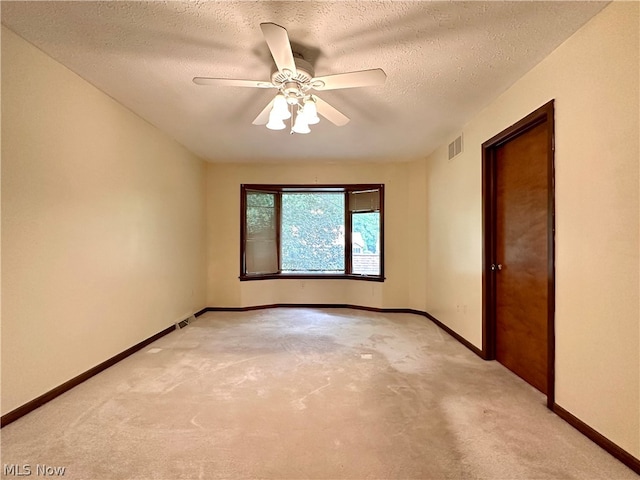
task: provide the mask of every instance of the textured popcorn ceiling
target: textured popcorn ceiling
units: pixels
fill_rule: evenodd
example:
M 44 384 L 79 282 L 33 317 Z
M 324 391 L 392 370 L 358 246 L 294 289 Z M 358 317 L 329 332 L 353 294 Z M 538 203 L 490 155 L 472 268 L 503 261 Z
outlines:
M 1 6 L 2 23 L 206 160 L 228 162 L 261 161 L 308 161 L 409 160 L 424 157 L 460 132 L 464 124 L 604 7 L 605 2 L 427 2 L 314 2 L 232 2 L 210 1 L 171 2 L 5 2 Z M 318 95 L 352 119 L 346 126 L 338 127 L 323 119 L 308 135 L 289 135 L 288 130 L 274 131 L 250 124 L 275 94 L 274 90 L 194 85 L 191 78 L 201 76 L 269 80 L 273 62 L 258 24 L 271 21 L 286 27 L 295 50 L 314 65 L 317 76 L 381 67 L 388 76 L 385 86 L 322 92 Z

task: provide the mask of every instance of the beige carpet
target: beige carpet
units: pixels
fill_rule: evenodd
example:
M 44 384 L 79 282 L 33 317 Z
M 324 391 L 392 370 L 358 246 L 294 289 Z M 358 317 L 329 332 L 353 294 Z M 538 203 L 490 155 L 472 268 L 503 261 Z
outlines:
M 280 309 L 241 313 L 207 313 L 187 327 L 169 335 L 2 430 L 2 464 L 30 464 L 34 478 L 37 464 L 66 468 L 64 479 L 213 479 L 217 478 L 318 479 L 473 479 L 630 479 L 638 476 L 545 408 L 543 395 L 495 362 L 484 362 L 423 317 L 407 314 L 378 314 L 353 310 Z

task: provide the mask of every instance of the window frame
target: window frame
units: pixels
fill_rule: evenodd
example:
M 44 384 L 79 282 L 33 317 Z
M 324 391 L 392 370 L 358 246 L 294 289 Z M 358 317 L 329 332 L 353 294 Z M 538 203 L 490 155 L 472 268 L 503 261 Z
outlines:
M 240 184 L 240 194 L 241 198 L 240 225 L 240 281 L 247 281 L 271 279 L 342 279 L 384 282 L 386 278 L 384 274 L 384 184 Z M 314 272 L 304 273 L 299 272 L 291 273 L 281 271 L 281 193 L 324 193 L 343 193 L 345 197 L 345 243 L 344 247 L 345 261 L 345 273 L 318 273 Z M 276 239 L 278 263 L 278 272 L 249 274 L 246 273 L 246 257 L 245 253 L 247 237 L 246 232 L 247 191 L 255 191 L 269 193 L 276 193 Z M 379 253 L 380 265 L 379 275 L 352 274 L 352 215 L 355 213 L 349 210 L 349 193 L 366 191 L 367 190 L 379 190 L 380 249 Z

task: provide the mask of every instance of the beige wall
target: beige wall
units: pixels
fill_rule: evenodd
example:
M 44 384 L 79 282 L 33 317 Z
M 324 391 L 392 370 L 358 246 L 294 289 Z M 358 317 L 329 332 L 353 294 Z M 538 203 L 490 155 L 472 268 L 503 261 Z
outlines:
M 204 164 L 165 135 L 2 26 L 2 414 L 8 412 L 193 313 L 205 305 L 204 226 Z
M 639 6 L 637 2 L 611 4 L 464 127 L 465 152 L 448 162 L 445 145 L 428 158 L 427 217 L 429 244 L 426 309 L 477 346 L 481 344 L 481 144 L 551 99 L 556 100 L 556 402 L 633 455 L 640 458 L 640 410 L 639 187 Z M 458 301 L 468 305 L 466 314 L 455 309 Z
M 279 303 L 343 303 L 376 307 L 423 308 L 424 294 L 416 290 L 424 287 L 424 282 L 413 282 L 411 276 L 424 263 L 426 235 L 424 221 L 424 181 L 426 177 L 424 165 L 405 163 L 326 164 L 307 165 L 251 165 L 211 164 L 207 166 L 208 280 L 207 303 L 211 306 L 235 307 Z M 385 183 L 385 275 L 387 279 L 384 283 L 350 280 L 268 280 L 239 282 L 240 204 L 240 187 L 242 183 L 290 184 Z

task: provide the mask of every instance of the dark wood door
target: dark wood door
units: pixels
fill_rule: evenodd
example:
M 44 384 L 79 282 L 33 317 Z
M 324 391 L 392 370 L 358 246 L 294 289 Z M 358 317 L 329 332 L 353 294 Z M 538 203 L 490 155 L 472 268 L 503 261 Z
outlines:
M 548 383 L 548 314 L 549 310 L 548 285 L 549 277 L 548 218 L 549 208 L 548 127 L 544 121 L 523 132 L 496 148 L 495 154 L 495 260 L 492 266 L 495 277 L 495 358 L 501 363 L 546 395 Z

